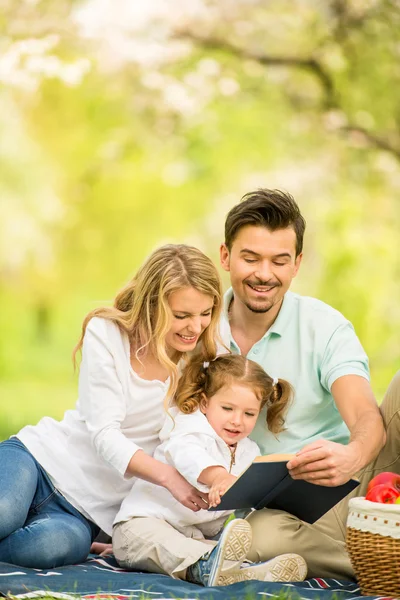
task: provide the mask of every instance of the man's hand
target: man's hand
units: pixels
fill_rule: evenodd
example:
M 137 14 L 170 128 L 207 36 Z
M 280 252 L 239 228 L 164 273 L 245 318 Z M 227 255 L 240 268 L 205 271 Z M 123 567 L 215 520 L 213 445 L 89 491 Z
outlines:
M 209 494 L 209 503 L 210 507 L 215 507 L 221 503 L 221 497 L 232 484 L 236 481 L 237 477 L 227 472 L 223 473 L 219 473 L 215 478 L 212 483 L 210 487 Z
M 199 511 L 201 509 L 209 509 L 208 498 L 208 494 L 199 491 L 195 488 L 175 469 L 171 467 L 171 472 L 168 478 L 168 481 L 165 486 L 172 495 L 177 500 L 186 507 L 195 512 Z
M 361 461 L 361 450 L 356 442 L 345 445 L 325 440 L 319 440 L 306 445 L 303 449 L 296 453 L 296 455 L 287 465 L 290 474 L 293 479 L 302 479 L 320 485 L 334 487 L 342 484 L 346 482 L 359 470 Z

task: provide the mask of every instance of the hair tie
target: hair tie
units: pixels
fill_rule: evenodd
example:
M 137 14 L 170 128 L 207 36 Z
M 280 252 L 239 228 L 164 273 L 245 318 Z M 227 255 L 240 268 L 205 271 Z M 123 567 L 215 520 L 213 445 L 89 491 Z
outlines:
M 203 369 L 206 370 L 209 366 L 210 363 L 206 361 L 204 362 L 203 363 Z
M 272 386 L 275 387 L 278 383 L 279 381 L 277 377 L 274 377 L 272 381 Z

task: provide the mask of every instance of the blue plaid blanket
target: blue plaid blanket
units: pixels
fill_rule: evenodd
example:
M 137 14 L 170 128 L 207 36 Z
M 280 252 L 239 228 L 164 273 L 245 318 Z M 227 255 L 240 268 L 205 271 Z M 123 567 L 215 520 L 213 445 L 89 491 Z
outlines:
M 330 579 L 316 578 L 297 583 L 271 583 L 255 581 L 235 584 L 230 586 L 206 588 L 182 581 L 175 580 L 165 575 L 126 571 L 120 568 L 112 556 L 103 558 L 92 556 L 82 564 L 49 570 L 43 570 L 24 568 L 0 562 L 0 595 L 25 599 L 48 595 L 63 600 L 76 600 L 76 594 L 86 600 L 95 599 L 128 600 L 135 597 L 144 600 L 184 599 L 213 600 L 244 599 L 253 600 L 276 596 L 283 592 L 287 597 L 296 600 L 355 600 L 362 597 L 358 584 Z M 388 600 L 381 597 L 375 599 Z

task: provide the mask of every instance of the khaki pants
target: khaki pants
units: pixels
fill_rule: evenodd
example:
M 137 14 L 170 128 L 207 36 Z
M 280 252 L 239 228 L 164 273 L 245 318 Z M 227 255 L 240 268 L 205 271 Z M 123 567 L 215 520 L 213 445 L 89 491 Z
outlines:
M 386 471 L 392 471 L 400 474 L 400 370 L 391 382 L 380 408 L 387 434 L 387 441 L 377 458 L 356 475 L 361 484 L 313 525 L 308 524 L 285 512 L 276 510 L 266 509 L 252 513 L 248 518 L 253 530 L 253 542 L 248 558 L 253 561 L 264 561 L 286 552 L 294 552 L 299 554 L 306 560 L 308 567 L 308 577 L 331 577 L 339 579 L 354 579 L 355 577 L 345 546 L 346 526 L 349 498 L 365 495 L 368 483 L 376 474 Z
M 153 573 L 168 574 L 174 578 L 185 579 L 186 575 L 186 569 L 214 547 L 218 543 L 212 540 L 188 538 L 165 521 L 156 518 L 146 517 L 137 517 L 128 521 L 117 524 L 113 531 L 113 550 L 118 563 L 124 568 L 147 571 Z

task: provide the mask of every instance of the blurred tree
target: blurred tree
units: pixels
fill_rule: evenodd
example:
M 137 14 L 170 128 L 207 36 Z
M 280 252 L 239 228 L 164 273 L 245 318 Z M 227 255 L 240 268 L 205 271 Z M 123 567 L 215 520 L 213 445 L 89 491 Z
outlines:
M 216 260 L 225 214 L 242 194 L 257 186 L 285 188 L 296 196 L 308 221 L 305 262 L 295 288 L 329 302 L 351 319 L 370 356 L 375 388 L 380 396 L 400 359 L 398 298 L 400 283 L 397 233 L 399 229 L 400 143 L 399 90 L 400 10 L 396 0 L 282 0 L 278 2 L 259 0 L 151 0 L 145 4 L 122 0 L 112 3 L 101 0 L 4 0 L 0 8 L 0 133 L 0 302 L 1 308 L 0 377 L 41 381 L 66 381 L 69 350 L 75 340 L 83 314 L 95 306 L 110 300 L 151 248 L 168 240 L 183 240 L 201 247 Z

